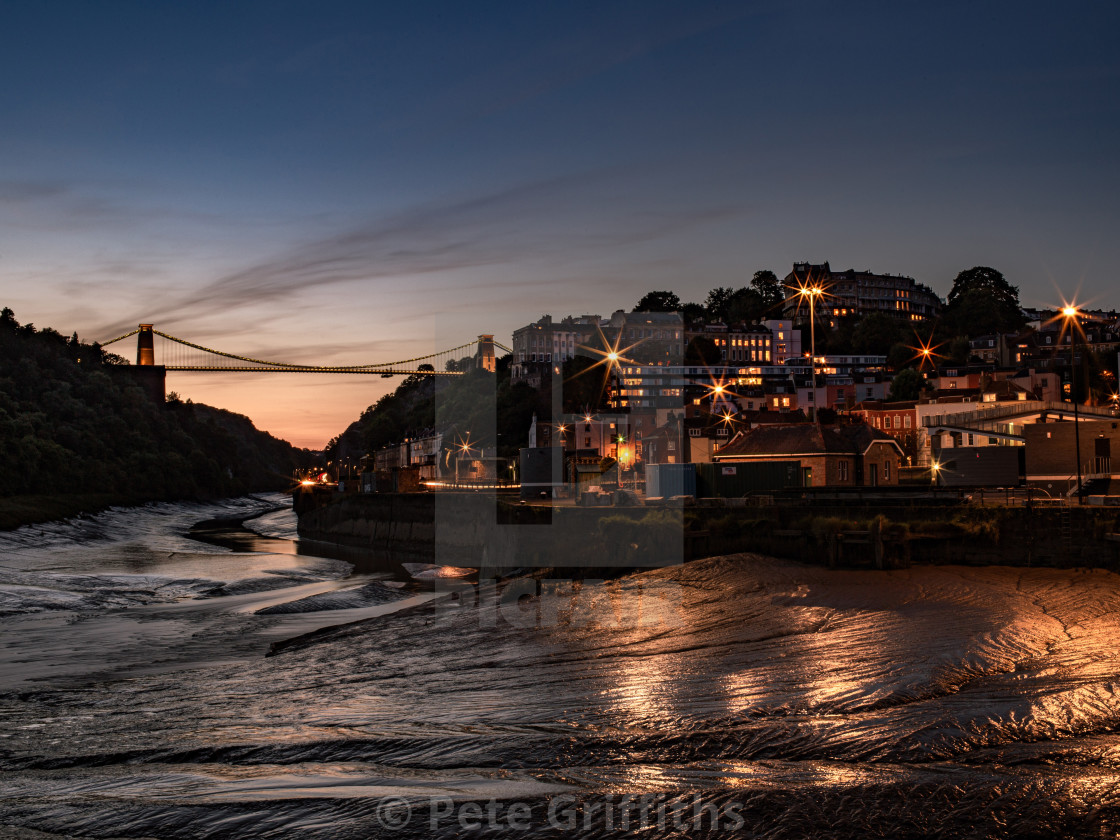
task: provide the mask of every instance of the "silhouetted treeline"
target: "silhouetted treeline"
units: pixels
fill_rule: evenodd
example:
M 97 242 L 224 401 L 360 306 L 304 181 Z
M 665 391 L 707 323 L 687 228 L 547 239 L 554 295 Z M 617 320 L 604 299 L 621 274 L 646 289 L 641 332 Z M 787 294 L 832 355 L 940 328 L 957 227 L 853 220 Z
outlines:
M 511 383 L 510 369 L 511 355 L 498 359 L 495 374 L 474 367 L 471 359 L 457 361 L 454 367 L 465 371 L 463 376 L 445 378 L 415 374 L 402 381 L 395 391 L 380 398 L 376 404 L 368 407 L 350 427 L 328 444 L 324 456 L 332 460 L 348 458 L 355 462 L 363 455 L 437 429 L 445 433 L 445 449 L 467 440 L 475 447 L 496 447 L 499 456 L 515 457 L 519 448 L 527 444 L 529 428 L 535 413 L 541 424 L 550 422 L 550 407 L 547 388 L 540 391 L 523 382 Z
M 295 468 L 310 465 L 312 455 L 255 428 L 247 417 L 172 397 L 164 404 L 156 404 L 131 379 L 119 358 L 103 352 L 99 345 L 82 343 L 75 334 L 69 339 L 54 330 L 19 324 L 9 308 L 0 312 L 0 454 L 4 459 L 0 477 L 0 494 L 116 494 L 133 501 L 231 496 L 258 490 L 288 488 Z

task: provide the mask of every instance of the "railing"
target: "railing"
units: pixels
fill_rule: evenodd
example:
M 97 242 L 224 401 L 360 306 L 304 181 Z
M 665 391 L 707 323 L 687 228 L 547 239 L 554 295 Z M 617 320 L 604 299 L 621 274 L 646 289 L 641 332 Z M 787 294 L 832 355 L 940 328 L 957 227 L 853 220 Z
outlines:
M 986 409 L 925 416 L 922 421 L 923 426 L 928 427 L 947 425 L 965 425 L 972 423 L 999 419 L 1037 410 L 1044 410 L 1049 404 L 1039 401 L 1024 401 L 1016 403 L 1014 407 L 1001 405 Z
M 1110 478 L 1112 474 L 1110 457 L 1104 456 L 1096 457 L 1085 463 L 1082 470 L 1082 481 L 1101 478 Z
M 1103 456 L 1093 458 L 1083 464 L 1080 477 L 1081 481 L 1079 486 L 1078 476 L 1074 475 L 1067 479 L 1068 489 L 1066 495 L 1068 499 L 1078 495 L 1079 489 L 1084 492 L 1085 484 L 1091 481 L 1101 479 L 1110 479 L 1112 475 L 1110 457 Z
M 926 416 L 922 420 L 922 425 L 926 428 L 947 425 L 961 425 L 966 426 L 971 423 L 980 423 L 1025 414 L 1048 412 L 1072 413 L 1074 409 L 1070 403 L 1030 400 L 1016 402 L 1011 405 L 1002 404 L 986 409 Z M 1111 408 L 1079 405 L 1077 410 L 1081 416 L 1114 418 Z
M 984 506 L 1016 506 L 1065 507 L 1069 505 L 1068 497 L 1059 491 L 1055 496 L 1043 488 L 1028 485 L 1021 487 L 993 488 L 977 488 L 970 493 L 970 500 L 973 505 Z
M 427 479 L 420 482 L 426 487 L 437 490 L 461 490 L 465 489 L 474 490 L 488 489 L 499 490 L 515 490 L 520 488 L 520 482 L 516 481 L 487 478 L 474 479 L 462 478 L 449 478 L 445 480 L 433 479 Z

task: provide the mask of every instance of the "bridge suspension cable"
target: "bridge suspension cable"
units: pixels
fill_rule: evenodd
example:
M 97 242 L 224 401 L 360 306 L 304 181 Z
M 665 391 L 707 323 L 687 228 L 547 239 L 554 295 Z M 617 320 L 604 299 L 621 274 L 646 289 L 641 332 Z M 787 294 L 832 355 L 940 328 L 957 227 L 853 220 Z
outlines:
M 377 375 L 385 376 L 418 374 L 444 376 L 461 376 L 464 370 L 447 369 L 449 361 L 460 361 L 454 354 L 483 345 L 490 336 L 482 337 L 458 346 L 413 358 L 377 363 L 327 366 L 273 361 L 222 351 L 180 338 L 155 329 L 149 325 L 143 326 L 104 343 L 103 348 L 147 330 L 151 336 L 158 336 L 166 341 L 160 354 L 164 369 L 181 371 L 268 372 L 292 372 Z M 206 359 L 206 354 L 242 363 L 243 365 L 220 364 Z M 202 358 L 183 353 L 183 347 L 203 353 Z M 420 364 L 443 361 L 441 366 L 429 365 L 432 369 L 421 369 Z M 154 346 L 149 338 L 150 358 L 155 359 Z
M 131 331 L 106 342 L 100 343 L 102 348 L 137 334 L 140 330 L 137 328 Z

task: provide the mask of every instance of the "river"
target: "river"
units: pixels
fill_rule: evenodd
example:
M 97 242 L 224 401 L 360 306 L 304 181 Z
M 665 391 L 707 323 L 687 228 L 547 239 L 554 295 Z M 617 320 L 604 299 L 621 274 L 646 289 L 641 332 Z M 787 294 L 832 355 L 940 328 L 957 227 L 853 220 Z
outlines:
M 17 837 L 248 838 L 490 837 L 1115 837 L 1120 823 L 1120 697 L 1120 577 L 1102 570 L 936 567 L 881 572 L 830 570 L 747 555 L 706 560 L 586 586 L 511 584 L 499 598 L 486 581 L 440 580 L 382 558 L 341 555 L 297 543 L 291 511 L 277 510 L 247 523 L 258 535 L 228 525 L 277 501 L 245 499 L 214 505 L 152 506 L 0 535 L 0 825 Z M 458 599 L 432 599 L 454 589 Z

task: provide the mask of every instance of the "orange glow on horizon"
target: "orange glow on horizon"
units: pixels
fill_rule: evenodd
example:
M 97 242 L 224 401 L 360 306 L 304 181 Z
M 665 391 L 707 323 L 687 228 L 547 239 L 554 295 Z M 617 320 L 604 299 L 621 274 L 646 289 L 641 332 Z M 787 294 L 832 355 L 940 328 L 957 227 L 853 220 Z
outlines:
M 220 374 L 168 372 L 166 391 L 178 393 L 183 400 L 189 399 L 248 417 L 257 428 L 300 448 L 319 450 L 359 418 L 362 412 L 382 396 L 395 390 L 402 378 L 358 377 L 306 374 Z

